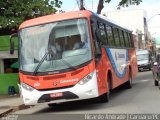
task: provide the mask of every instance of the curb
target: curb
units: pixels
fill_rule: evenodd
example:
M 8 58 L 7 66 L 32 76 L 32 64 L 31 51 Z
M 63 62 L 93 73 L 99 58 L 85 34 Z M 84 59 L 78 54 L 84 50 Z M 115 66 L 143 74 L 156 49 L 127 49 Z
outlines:
M 10 108 L 14 110 L 12 111 L 15 112 L 19 110 L 27 109 L 31 107 L 31 106 L 26 105 L 22 104 L 18 106 L 13 106 Z
M 16 106 L 10 106 L 10 108 L 2 113 L 0 113 L 0 118 L 6 116 L 8 114 L 13 113 L 11 112 L 16 112 L 16 111 L 30 108 L 32 106 L 27 106 L 23 104 Z
M 2 113 L 0 113 L 0 118 L 1 118 L 10 113 L 14 110 L 13 109 L 9 109 L 7 110 Z

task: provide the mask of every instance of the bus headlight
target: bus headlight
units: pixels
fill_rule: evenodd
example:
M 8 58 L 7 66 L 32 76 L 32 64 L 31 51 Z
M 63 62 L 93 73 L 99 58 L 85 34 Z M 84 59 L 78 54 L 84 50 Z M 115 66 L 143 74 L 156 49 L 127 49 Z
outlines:
M 92 79 L 94 72 L 95 71 L 92 72 L 86 76 L 81 80 L 77 83 L 80 85 L 83 85 L 88 82 L 88 81 Z
M 21 83 L 22 87 L 26 90 L 32 92 L 34 89 L 30 86 L 22 82 Z

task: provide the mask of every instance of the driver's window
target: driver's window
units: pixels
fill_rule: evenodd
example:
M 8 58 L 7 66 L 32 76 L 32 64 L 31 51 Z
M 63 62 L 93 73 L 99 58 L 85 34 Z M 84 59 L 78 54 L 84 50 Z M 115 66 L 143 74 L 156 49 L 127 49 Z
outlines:
M 95 21 L 91 21 L 92 28 L 92 32 L 93 38 L 95 49 L 95 57 L 97 58 L 98 56 L 98 59 L 101 55 L 101 52 L 100 41 L 96 36 L 96 29 L 98 29 L 98 25 Z

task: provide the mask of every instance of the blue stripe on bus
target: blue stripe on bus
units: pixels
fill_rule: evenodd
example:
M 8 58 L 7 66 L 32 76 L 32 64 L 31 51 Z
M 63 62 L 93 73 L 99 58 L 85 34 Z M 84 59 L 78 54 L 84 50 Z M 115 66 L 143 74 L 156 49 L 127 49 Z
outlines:
M 122 73 L 119 72 L 116 65 L 111 52 L 109 48 L 106 48 L 106 51 L 108 55 L 111 62 L 113 68 L 115 72 L 118 77 L 123 78 L 126 72 L 127 65 L 123 70 Z M 128 51 L 126 48 L 126 64 L 128 64 Z

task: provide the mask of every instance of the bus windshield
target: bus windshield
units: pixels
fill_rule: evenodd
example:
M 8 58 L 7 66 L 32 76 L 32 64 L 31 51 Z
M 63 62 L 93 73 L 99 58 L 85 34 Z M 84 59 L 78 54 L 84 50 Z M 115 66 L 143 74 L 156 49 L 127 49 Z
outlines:
M 90 41 L 89 37 L 88 24 L 86 19 L 75 19 L 71 20 L 61 21 L 57 22 L 44 24 L 30 27 L 22 29 L 19 31 L 20 41 L 19 47 L 20 53 L 19 51 L 20 65 L 20 70 L 27 72 L 34 72 L 36 68 L 37 72 L 47 72 L 60 70 L 67 69 L 71 67 L 73 68 L 77 66 L 87 62 L 91 60 L 91 48 Z M 39 66 L 38 69 L 37 68 L 37 66 Z

